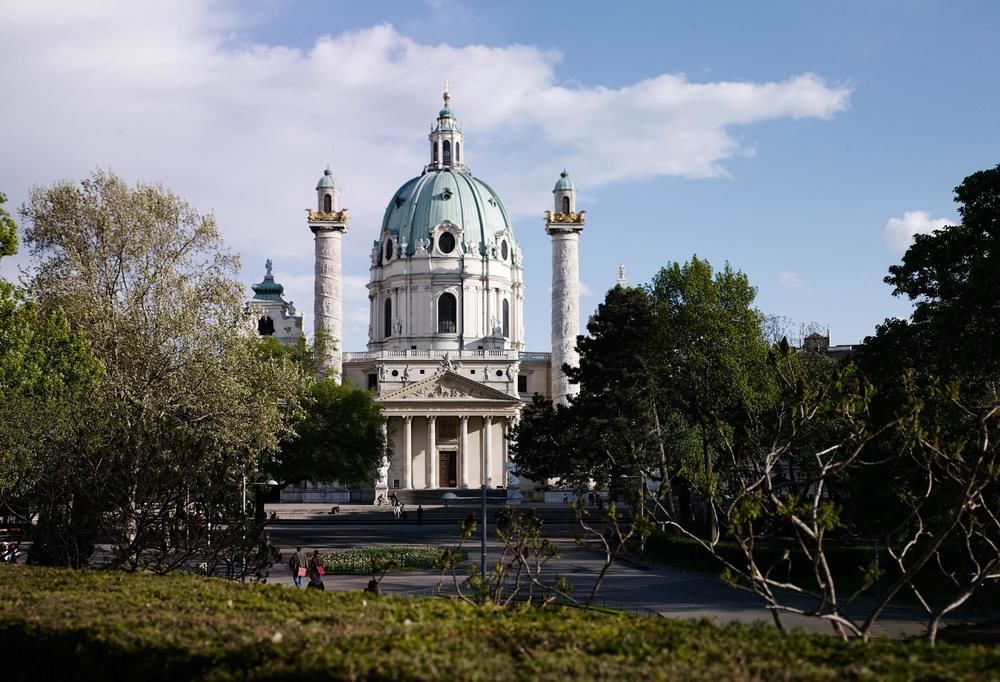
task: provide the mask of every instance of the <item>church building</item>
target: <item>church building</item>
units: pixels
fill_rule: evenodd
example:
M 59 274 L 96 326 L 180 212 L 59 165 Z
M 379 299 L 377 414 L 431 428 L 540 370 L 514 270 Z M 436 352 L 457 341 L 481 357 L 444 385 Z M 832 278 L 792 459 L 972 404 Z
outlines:
M 342 352 L 342 244 L 349 234 L 349 217 L 329 167 L 316 185 L 316 208 L 308 210 L 307 223 L 315 238 L 314 338 L 327 341 L 320 364 L 327 376 L 373 390 L 385 413 L 392 454 L 379 470 L 378 480 L 361 490 L 312 483 L 283 490 L 282 501 L 368 502 L 395 490 L 402 501 L 439 501 L 443 492 L 489 486 L 492 496 L 505 496 L 511 504 L 536 495 L 532 481 L 519 480 L 509 465 L 507 436 L 535 392 L 564 402 L 574 391 L 560 367 L 578 363 L 575 344 L 579 329 L 579 240 L 585 224 L 584 211 L 577 211 L 575 186 L 564 170 L 553 188 L 553 206 L 545 213 L 544 228 L 552 241 L 552 289 L 551 352 L 529 352 L 525 347 L 522 253 L 503 202 L 492 187 L 469 171 L 463 129 L 450 108 L 448 91 L 429 137 L 428 164 L 390 197 L 370 253 L 368 350 Z

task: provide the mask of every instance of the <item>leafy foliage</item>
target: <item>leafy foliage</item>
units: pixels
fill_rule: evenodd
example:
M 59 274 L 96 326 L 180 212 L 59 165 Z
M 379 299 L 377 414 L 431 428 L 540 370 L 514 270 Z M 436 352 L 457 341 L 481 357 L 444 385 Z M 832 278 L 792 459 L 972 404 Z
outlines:
M 98 532 L 109 536 L 114 566 L 169 571 L 203 561 L 226 563 L 230 573 L 256 565 L 258 532 L 250 528 L 241 502 L 249 481 L 256 481 L 261 459 L 274 451 L 297 415 L 305 376 L 291 361 L 262 355 L 243 309 L 242 286 L 235 278 L 237 259 L 223 247 L 213 217 L 201 215 L 177 196 L 153 184 L 131 188 L 112 174 L 97 172 L 78 186 L 68 182 L 34 189 L 22 213 L 26 221 L 25 241 L 37 263 L 30 289 L 42 316 L 63 311 L 70 330 L 84 337 L 105 370 L 99 383 L 84 399 L 70 439 L 59 449 L 49 449 L 33 496 L 40 512 L 30 561 L 76 566 L 88 565 Z
M 75 425 L 84 413 L 82 406 L 98 384 L 103 373 L 103 365 L 93 356 L 88 343 L 80 334 L 72 332 L 62 310 L 42 311 L 17 288 L 0 279 L 0 396 L 0 484 L 0 508 L 5 516 L 13 516 L 23 523 L 29 520 L 29 495 L 39 480 L 50 451 L 63 449 L 74 435 Z M 0 193 L 0 257 L 14 255 L 17 245 L 16 224 L 2 206 L 6 198 Z
M 322 481 L 337 481 L 347 485 L 368 483 L 376 478 L 378 465 L 389 452 L 389 444 L 382 430 L 385 421 L 380 404 L 374 398 L 372 393 L 347 383 L 339 385 L 330 380 L 320 380 L 310 385 L 304 398 L 302 418 L 295 423 L 295 433 L 288 436 L 281 445 L 280 453 L 265 465 L 265 470 L 283 485 L 307 480 Z
M 895 295 L 908 297 L 915 304 L 910 321 L 888 320 L 865 343 L 865 351 L 861 359 L 866 371 L 881 384 L 898 383 L 902 377 L 901 367 L 913 369 L 921 376 L 961 380 L 965 396 L 980 406 L 1000 402 L 1000 310 L 996 303 L 996 293 L 1000 288 L 1000 166 L 969 175 L 955 190 L 955 200 L 959 204 L 960 224 L 939 229 L 930 234 L 917 234 L 900 263 L 891 267 L 885 281 L 893 287 Z

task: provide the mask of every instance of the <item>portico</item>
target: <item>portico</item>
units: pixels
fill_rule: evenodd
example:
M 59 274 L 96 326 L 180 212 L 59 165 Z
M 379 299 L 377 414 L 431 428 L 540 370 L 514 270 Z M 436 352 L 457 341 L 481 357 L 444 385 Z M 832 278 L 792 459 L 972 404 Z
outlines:
M 384 480 L 378 483 L 390 489 L 476 488 L 488 479 L 493 487 L 506 487 L 505 466 L 508 460 L 508 436 L 523 405 L 518 398 L 447 370 L 441 372 L 382 397 L 383 410 L 388 419 L 387 432 L 394 453 Z

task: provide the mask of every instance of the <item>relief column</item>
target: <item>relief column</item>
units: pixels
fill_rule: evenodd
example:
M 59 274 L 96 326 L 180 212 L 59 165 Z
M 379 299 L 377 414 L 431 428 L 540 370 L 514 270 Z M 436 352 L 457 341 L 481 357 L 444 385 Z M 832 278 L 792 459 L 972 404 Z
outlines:
M 347 210 L 340 207 L 340 191 L 333 182 L 331 171 L 327 167 L 316 188 L 318 201 L 317 211 L 308 210 L 308 224 L 314 235 L 314 341 L 319 351 L 318 374 L 340 384 L 342 376 L 342 239 L 348 228 Z
M 564 170 L 554 189 L 554 211 L 547 211 L 545 231 L 550 235 L 552 243 L 551 332 L 551 397 L 553 402 L 566 405 L 569 397 L 578 393 L 579 386 L 570 383 L 562 369 L 564 365 L 577 366 L 579 362 L 576 343 L 579 332 L 579 237 L 584 228 L 585 216 L 583 211 L 577 212 L 575 204 L 576 195 L 574 185 Z

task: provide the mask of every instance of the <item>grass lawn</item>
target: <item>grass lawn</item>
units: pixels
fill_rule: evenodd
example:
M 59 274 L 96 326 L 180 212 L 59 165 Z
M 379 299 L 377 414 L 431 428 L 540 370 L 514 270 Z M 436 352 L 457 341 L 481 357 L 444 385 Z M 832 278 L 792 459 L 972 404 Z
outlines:
M 878 640 L 870 643 L 843 643 L 829 636 L 794 633 L 782 636 L 770 626 L 714 625 L 707 622 L 632 617 L 560 608 L 511 610 L 475 607 L 449 599 L 366 598 L 362 593 L 326 593 L 264 585 L 246 585 L 198 576 L 156 576 L 13 566 L 0 567 L 0 658 L 4 680 L 74 679 L 126 680 L 278 680 L 282 679 L 423 680 L 557 679 L 658 680 L 988 680 L 1000 677 L 1000 648 Z

